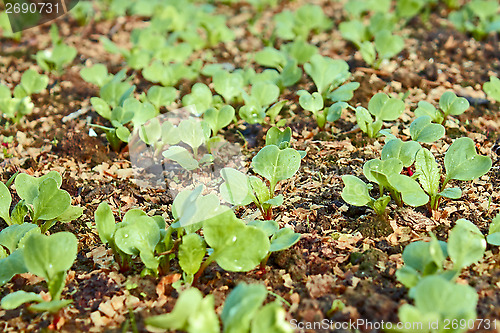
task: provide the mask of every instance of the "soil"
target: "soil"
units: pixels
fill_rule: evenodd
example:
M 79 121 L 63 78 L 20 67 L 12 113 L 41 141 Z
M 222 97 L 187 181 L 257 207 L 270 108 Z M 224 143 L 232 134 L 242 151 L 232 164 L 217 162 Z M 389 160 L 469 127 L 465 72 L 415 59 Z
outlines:
M 261 283 L 291 304 L 286 307 L 288 320 L 315 322 L 327 319 L 342 322 L 362 320 L 398 322 L 397 309 L 410 301 L 407 290 L 396 280 L 395 271 L 403 265 L 401 254 L 405 246 L 415 240 L 428 239 L 430 231 L 444 241 L 456 221 L 461 218 L 469 219 L 486 235 L 491 220 L 500 210 L 499 140 L 500 136 L 499 104 L 487 99 L 481 87 L 493 75 L 500 75 L 500 46 L 497 33 L 480 42 L 443 24 L 447 9 L 441 5 L 434 8 L 427 22 L 416 16 L 400 33 L 405 36 L 405 50 L 379 70 L 368 68 L 353 45 L 343 40 L 335 28 L 344 17 L 340 13 L 341 2 L 319 1 L 336 24 L 332 30 L 311 37 L 311 41 L 321 49 L 322 54 L 348 61 L 353 80 L 361 84 L 350 104 L 365 106 L 375 93 L 408 94 L 405 113 L 397 121 L 384 124 L 404 140 L 410 138 L 405 129 L 411 121 L 418 101 L 425 100 L 436 104 L 443 91 L 450 90 L 470 100 L 472 106 L 465 113 L 448 121 L 447 136 L 430 146 L 440 162 L 453 139 L 467 135 L 476 142 L 478 153 L 491 157 L 494 165 L 490 172 L 476 181 L 451 183 L 462 188 L 464 194 L 460 199 L 442 201 L 437 215 L 432 216 L 426 208 L 398 207 L 391 203 L 388 209 L 390 224 L 377 218 L 369 208 L 349 206 L 339 197 L 343 187 L 341 175 L 352 174 L 364 179 L 361 168 L 368 159 L 379 158 L 384 139 L 371 139 L 357 130 L 354 112 L 344 112 L 341 119 L 319 131 L 312 116 L 298 105 L 297 90 L 313 88 L 306 74 L 297 85 L 284 92 L 281 98 L 289 101 L 281 114 L 293 131 L 293 148 L 308 151 L 299 171 L 292 179 L 282 182 L 278 189 L 285 196 L 285 204 L 273 211 L 278 222 L 291 227 L 302 235 L 301 240 L 290 249 L 271 255 L 265 271 L 255 270 L 245 273 L 230 273 L 211 263 L 195 286 L 205 294 L 214 294 L 218 314 L 228 293 L 241 281 Z M 123 58 L 105 53 L 98 39 L 115 27 L 112 39 L 125 44 L 132 29 L 144 23 L 137 17 L 98 22 L 81 28 L 69 15 L 56 21 L 65 41 L 78 49 L 78 56 L 62 77 L 50 76 L 50 92 L 46 91 L 34 97 L 35 111 L 14 126 L 1 119 L 0 140 L 13 136 L 13 141 L 4 143 L 4 152 L 0 162 L 0 179 L 5 182 L 17 171 L 40 176 L 53 169 L 63 173 L 63 188 L 71 194 L 74 203 L 84 207 L 84 216 L 68 224 L 55 225 L 51 231 L 72 231 L 79 239 L 78 257 L 70 271 L 63 297 L 74 301 L 56 320 L 48 314 L 32 314 L 24 306 L 14 310 L 0 310 L 0 325 L 2 332 L 45 331 L 55 323 L 60 332 L 120 332 L 135 329 L 145 331 L 144 318 L 171 311 L 179 294 L 172 286 L 182 272 L 174 260 L 168 275 L 156 277 L 140 277 L 140 259 L 129 273 L 121 275 L 109 249 L 102 245 L 95 228 L 94 213 L 101 201 L 109 202 L 116 213 L 136 208 L 165 216 L 169 224 L 172 196 L 165 190 L 139 188 L 131 179 L 128 149 L 112 151 L 103 133 L 90 137 L 87 117 L 95 124 L 107 125 L 106 121 L 90 108 L 90 98 L 98 95 L 98 89 L 79 78 L 81 64 L 104 63 L 115 74 L 123 65 Z M 484 259 L 463 271 L 459 280 L 474 287 L 479 294 L 478 319 L 500 320 L 500 260 L 498 247 L 488 246 Z M 0 40 L 0 82 L 12 85 L 19 83 L 21 73 L 29 67 L 37 68 L 31 56 L 48 45 L 50 23 L 24 31 L 19 43 L 4 38 Z M 260 39 L 249 32 L 246 17 L 256 14 L 247 3 L 237 5 L 217 5 L 217 11 L 230 17 L 229 24 L 233 30 L 246 32 L 234 42 L 212 49 L 217 61 L 233 63 L 237 68 L 246 64 L 246 52 L 256 52 L 264 47 Z M 240 121 L 223 130 L 226 139 L 242 142 L 240 132 L 245 138 L 244 154 L 252 156 L 263 146 L 268 125 L 248 125 Z M 29 274 L 21 274 L 0 289 L 0 298 L 15 290 L 46 291 L 46 285 Z M 254 28 L 263 30 L 271 14 L 287 8 L 296 8 L 297 3 L 281 2 L 280 6 L 262 13 Z M 136 74 L 139 90 L 143 91 L 152 86 Z M 62 119 L 80 109 L 87 110 L 83 115 L 68 121 Z M 177 88 L 188 94 L 191 82 L 181 82 Z M 255 206 L 237 210 L 240 216 L 253 213 Z M 342 309 L 332 309 L 332 302 L 339 300 L 346 306 Z M 369 327 L 359 327 L 361 332 L 372 332 Z M 306 332 L 329 332 L 321 329 Z M 0 230 L 7 225 L 1 220 Z M 475 332 L 489 331 L 477 328 Z

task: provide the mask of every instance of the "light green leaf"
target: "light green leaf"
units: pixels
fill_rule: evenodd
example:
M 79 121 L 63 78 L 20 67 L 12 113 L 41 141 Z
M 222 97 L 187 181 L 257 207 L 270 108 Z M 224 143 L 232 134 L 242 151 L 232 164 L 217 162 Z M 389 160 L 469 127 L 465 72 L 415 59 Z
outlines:
M 6 185 L 2 182 L 0 180 L 0 218 L 4 219 L 7 224 L 10 225 L 11 221 L 10 216 L 10 207 L 12 200 L 12 198 L 9 190 Z
M 296 150 L 289 148 L 281 150 L 276 145 L 270 145 L 263 148 L 253 157 L 251 165 L 255 172 L 270 181 L 270 186 L 271 190 L 270 193 L 274 193 L 274 188 L 279 181 L 290 178 L 299 170 L 301 158 L 300 155 Z
M 393 174 L 388 177 L 389 182 L 391 186 L 401 193 L 403 201 L 407 204 L 414 207 L 418 207 L 426 204 L 429 200 L 428 196 L 422 189 L 418 183 L 413 179 L 405 175 L 397 174 Z
M 101 202 L 94 214 L 94 217 L 98 234 L 104 245 L 113 241 L 114 234 L 116 226 L 114 217 L 110 207 L 106 202 Z
M 194 152 L 203 144 L 209 139 L 210 135 L 210 130 L 208 126 L 204 123 L 193 118 L 188 119 L 184 120 L 179 124 L 178 128 L 181 140 L 192 148 Z
M 62 183 L 62 178 L 60 174 L 56 171 L 51 171 L 43 176 L 37 178 L 24 173 L 20 173 L 16 178 L 14 183 L 16 188 L 16 191 L 20 198 L 26 200 L 26 204 L 33 204 L 34 199 L 38 196 L 39 193 L 38 188 L 41 183 L 48 178 L 52 178 L 56 181 L 57 187 L 60 187 Z
M 0 232 L 0 245 L 6 248 L 10 252 L 8 253 L 12 253 L 17 249 L 21 243 L 21 241 L 24 237 L 36 232 L 40 233 L 39 227 L 34 224 L 28 223 L 24 223 L 22 224 L 18 224 L 9 226 Z
M 253 197 L 252 192 L 249 181 L 248 176 L 239 171 L 232 168 L 223 168 L 221 171 L 221 176 L 225 181 L 220 187 L 220 193 L 222 198 L 226 201 L 234 205 L 244 206 L 249 204 L 253 201 Z
M 208 109 L 212 106 L 213 102 L 213 97 L 210 88 L 206 85 L 202 83 L 197 83 L 192 86 L 191 93 L 186 95 L 182 98 L 182 102 L 183 106 L 194 105 L 196 109 L 196 113 L 200 115 L 204 113 Z
M 274 68 L 279 70 L 283 68 L 287 61 L 286 55 L 281 51 L 275 49 L 271 47 L 266 47 L 261 51 L 257 52 L 255 55 L 255 61 L 261 66 Z
M 483 257 L 486 246 L 486 241 L 480 230 L 476 226 L 466 219 L 461 219 L 457 221 L 455 226 L 450 232 L 448 240 L 448 252 L 454 264 L 454 268 L 460 269 L 468 266 L 478 261 Z
M 452 115 L 459 115 L 466 111 L 470 107 L 469 103 L 466 98 L 461 97 L 457 97 L 452 91 L 446 91 L 441 97 L 439 101 L 440 108 L 442 109 L 445 115 L 451 114 Z
M 78 242 L 75 236 L 69 232 L 59 232 L 49 236 L 33 233 L 25 242 L 23 255 L 26 266 L 30 272 L 44 278 L 49 282 L 59 274 L 67 271 L 72 266 L 77 254 Z
M 244 83 L 243 77 L 237 73 L 229 73 L 225 71 L 219 71 L 213 75 L 213 82 L 214 88 L 216 92 L 223 96 L 226 103 L 229 103 L 239 96 L 240 96 Z
M 403 101 L 397 98 L 391 98 L 383 93 L 378 93 L 370 99 L 368 106 L 368 111 L 378 119 L 385 121 L 392 121 L 397 119 L 403 112 L 405 108 L 405 105 Z
M 375 36 L 374 42 L 375 44 L 375 48 L 381 59 L 387 59 L 391 58 L 399 53 L 403 50 L 405 44 L 403 38 L 399 36 L 395 35 L 390 31 L 385 29 L 378 32 Z
M 90 67 L 85 67 L 80 70 L 80 75 L 85 81 L 101 87 L 113 78 L 108 73 L 107 67 L 102 64 L 96 64 Z
M 451 179 L 466 181 L 475 179 L 480 177 L 488 172 L 492 166 L 492 162 L 489 157 L 478 155 L 476 152 L 474 143 L 472 139 L 463 136 L 462 138 L 456 139 L 448 149 L 445 155 L 444 161 L 446 172 L 446 178 L 445 183 Z
M 410 128 L 410 134 L 413 140 L 418 142 L 431 143 L 437 141 L 445 135 L 445 128 L 441 124 L 437 124 L 431 123 L 431 116 L 421 116 L 416 119 L 411 123 Z
M 273 301 L 275 302 L 266 305 L 257 311 L 252 321 L 251 328 L 251 333 L 292 333 L 293 330 L 290 324 L 286 318 L 286 312 L 282 307 L 279 301 Z
M 298 93 L 300 97 L 299 98 L 299 103 L 302 108 L 306 110 L 310 111 L 315 114 L 319 111 L 323 109 L 324 105 L 324 102 L 322 97 L 318 92 L 314 92 L 312 95 L 308 92 L 304 90 L 300 90 Z
M 420 173 L 418 178 L 424 190 L 433 198 L 436 196 L 439 190 L 440 182 L 440 169 L 434 157 L 430 151 L 426 148 L 422 148 L 417 152 L 416 157 L 415 163 L 416 171 Z
M 266 107 L 277 101 L 280 94 L 280 89 L 275 84 L 267 82 L 258 82 L 253 84 L 251 90 L 251 96 L 255 98 L 261 106 Z
M 17 249 L 8 256 L 6 258 L 0 259 L 0 286 L 2 286 L 6 283 L 9 282 L 12 277 L 17 274 L 27 273 L 28 271 L 24 262 L 23 249 Z
M 484 82 L 483 88 L 484 92 L 488 95 L 488 97 L 497 101 L 498 102 L 500 102 L 500 79 L 496 77 L 492 76 L 490 76 L 490 81 L 485 83 Z
M 381 160 L 386 160 L 392 158 L 397 158 L 402 162 L 404 167 L 409 167 L 414 163 L 417 152 L 421 149 L 421 145 L 417 142 L 413 141 L 404 142 L 397 138 L 387 141 L 382 150 L 381 155 Z
M 20 83 L 27 95 L 30 95 L 42 92 L 46 88 L 48 84 L 49 80 L 48 76 L 39 74 L 38 72 L 32 69 L 28 69 L 28 70 L 24 72 L 21 78 L 21 82 Z
M 250 324 L 252 319 L 259 309 L 267 296 L 267 289 L 262 285 L 241 283 L 227 296 L 221 315 L 224 328 L 223 333 L 235 333 L 248 332 L 250 328 Z
M 63 308 L 67 306 L 73 302 L 72 300 L 54 300 L 47 302 L 43 302 L 29 306 L 28 308 L 30 311 L 39 312 L 45 312 L 56 313 Z
M 280 149 L 288 148 L 290 145 L 292 134 L 291 128 L 287 127 L 282 131 L 277 127 L 271 127 L 266 134 L 266 141 L 265 145 L 275 145 L 279 147 L 280 147 Z
M 301 236 L 299 233 L 295 233 L 292 229 L 284 227 L 286 228 L 279 229 L 274 235 L 271 240 L 271 245 L 269 251 L 274 252 L 281 251 L 291 247 L 299 241 Z
M 462 192 L 460 188 L 455 187 L 453 188 L 447 188 L 440 192 L 439 193 L 440 196 L 445 197 L 451 199 L 458 199 L 462 196 Z
M 43 302 L 43 299 L 41 295 L 31 292 L 26 292 L 22 290 L 18 290 L 9 294 L 2 298 L 1 303 L 1 307 L 6 310 L 11 310 L 16 308 L 20 306 L 25 303 L 38 302 Z
M 234 108 L 230 105 L 226 105 L 219 109 L 213 108 L 207 109 L 204 114 L 204 119 L 210 127 L 212 131 L 212 135 L 216 135 L 221 129 L 229 125 L 235 116 L 235 112 Z
M 198 160 L 194 159 L 192 155 L 188 150 L 183 147 L 179 146 L 171 146 L 170 148 L 162 153 L 165 158 L 170 159 L 180 164 L 184 169 L 189 170 L 193 170 L 199 167 Z
M 33 221 L 36 221 L 40 219 L 45 220 L 49 220 L 54 219 L 66 211 L 71 205 L 71 198 L 68 192 L 65 191 L 58 188 L 58 185 L 55 180 L 51 178 L 44 179 L 38 187 L 38 195 L 33 201 L 33 209 L 34 213 L 33 217 Z
M 311 57 L 309 62 L 304 64 L 304 69 L 314 82 L 320 95 L 327 94 L 331 87 L 335 88 L 344 82 L 349 76 L 349 65 L 343 60 L 334 59 L 316 54 Z
M 179 264 L 184 272 L 189 275 L 194 275 L 199 269 L 206 252 L 206 248 L 203 239 L 198 235 L 194 233 L 190 233 L 182 237 L 182 242 L 179 248 L 178 256 Z
M 370 186 L 365 183 L 357 177 L 350 175 L 343 175 L 342 179 L 345 185 L 344 189 L 342 191 L 341 196 L 343 200 L 352 205 L 357 206 L 364 206 L 374 200 L 369 196 Z
M 496 246 L 500 246 L 500 213 L 496 215 L 496 216 L 491 222 L 488 233 L 487 240 L 488 243 Z

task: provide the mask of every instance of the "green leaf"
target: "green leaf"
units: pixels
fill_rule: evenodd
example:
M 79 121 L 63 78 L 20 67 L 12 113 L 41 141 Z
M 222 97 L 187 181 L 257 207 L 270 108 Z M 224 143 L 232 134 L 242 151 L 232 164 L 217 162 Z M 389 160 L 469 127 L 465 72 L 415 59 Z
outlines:
M 57 278 L 58 274 L 66 272 L 72 266 L 77 254 L 78 241 L 72 233 L 68 232 L 59 232 L 49 236 L 33 233 L 25 242 L 23 255 L 26 266 L 30 272 L 46 279 L 50 285 L 53 279 Z M 53 293 L 50 294 L 55 298 Z
M 431 123 L 431 116 L 421 116 L 416 119 L 411 123 L 410 128 L 410 134 L 413 140 L 418 142 L 431 143 L 437 141 L 445 135 L 445 128 L 441 124 L 437 124 Z
M 287 320 L 285 310 L 281 306 L 279 301 L 274 302 L 266 305 L 257 311 L 252 321 L 251 328 L 251 333 L 292 333 L 293 331 L 290 324 Z
M 179 248 L 178 256 L 179 264 L 184 272 L 189 275 L 194 275 L 199 269 L 206 252 L 206 248 L 203 239 L 198 235 L 194 233 L 190 233 L 182 237 L 182 242 Z
M 322 97 L 318 92 L 314 92 L 312 95 L 308 92 L 304 90 L 300 90 L 298 93 L 300 97 L 299 98 L 299 103 L 302 108 L 306 110 L 310 111 L 314 114 L 317 114 L 318 111 L 322 110 L 324 106 L 324 102 Z
M 440 192 L 439 193 L 440 196 L 445 197 L 451 199 L 458 199 L 462 196 L 462 192 L 460 188 L 455 187 L 453 188 L 447 188 Z
M 339 24 L 339 29 L 343 38 L 350 41 L 356 45 L 360 45 L 360 44 L 368 39 L 366 28 L 362 22 L 358 20 L 351 20 L 349 21 L 344 21 Z
M 395 98 L 391 98 L 383 93 L 378 93 L 370 99 L 368 106 L 368 111 L 378 119 L 385 121 L 391 121 L 395 120 L 403 113 L 405 106 L 404 102 L 402 100 Z
M 452 115 L 459 115 L 466 111 L 470 107 L 469 103 L 466 98 L 461 97 L 457 97 L 452 91 L 446 91 L 441 97 L 439 101 L 440 108 L 442 109 L 445 115 L 451 114 Z
M 361 44 L 359 49 L 363 59 L 367 64 L 371 66 L 375 62 L 377 54 L 375 47 L 373 43 L 369 41 L 366 41 Z
M 102 64 L 96 64 L 90 67 L 86 67 L 82 68 L 80 72 L 80 76 L 87 82 L 91 83 L 100 87 L 104 86 L 107 83 L 112 79 L 112 76 L 108 74 L 108 71 L 106 66 Z
M 216 92 L 223 96 L 226 103 L 229 103 L 239 96 L 240 96 L 244 83 L 243 78 L 240 74 L 236 73 L 229 73 L 225 71 L 220 71 L 215 73 L 213 77 L 213 82 L 214 88 Z
M 111 118 L 111 109 L 108 103 L 104 100 L 98 97 L 92 97 L 90 100 L 92 105 L 97 113 L 104 118 L 110 120 Z
M 264 221 L 260 220 L 253 220 L 247 223 L 248 226 L 253 226 L 265 232 L 267 236 L 271 236 L 276 233 L 279 229 L 279 227 L 278 223 L 273 220 L 268 220 Z
M 33 204 L 34 200 L 38 195 L 39 193 L 38 189 L 40 184 L 46 179 L 51 178 L 55 180 L 58 188 L 62 183 L 62 178 L 60 174 L 56 171 L 51 171 L 45 175 L 38 178 L 30 176 L 24 173 L 20 173 L 16 178 L 14 183 L 16 188 L 16 191 L 20 198 L 26 200 L 26 204 Z
M 380 30 L 375 36 L 374 42 L 375 44 L 375 48 L 381 59 L 387 59 L 391 58 L 399 53 L 403 50 L 405 44 L 403 38 L 399 36 L 395 35 L 389 30 Z
M 113 242 L 113 239 L 116 226 L 114 217 L 110 207 L 106 202 L 102 202 L 98 207 L 94 214 L 94 217 L 98 234 L 103 244 L 105 244 Z
M 114 241 L 117 247 L 126 254 L 133 255 L 140 255 L 141 259 L 146 267 L 152 270 L 157 270 L 159 263 L 159 259 L 154 256 L 154 251 L 156 246 L 160 240 L 160 230 L 155 220 L 147 215 L 135 218 L 121 227 L 117 228 L 114 235 Z M 125 221 L 127 216 L 125 216 L 123 221 Z
M 193 118 L 188 119 L 184 120 L 179 124 L 178 129 L 180 135 L 181 141 L 182 141 L 190 146 L 196 154 L 197 149 L 203 144 L 207 142 L 210 136 L 210 130 L 208 126 L 204 123 Z
M 353 94 L 355 90 L 359 88 L 360 84 L 359 82 L 352 82 L 345 84 L 334 90 L 326 96 L 333 102 L 346 101 L 352 100 L 351 99 L 353 98 Z
M 44 179 L 38 187 L 38 195 L 33 201 L 33 209 L 34 213 L 33 217 L 33 221 L 42 220 L 49 220 L 54 219 L 66 211 L 71 205 L 71 198 L 68 192 L 65 191 L 58 188 L 58 185 L 55 180 L 51 178 Z
M 18 290 L 9 294 L 2 298 L 1 303 L 1 307 L 6 310 L 11 310 L 16 308 L 20 306 L 25 303 L 38 302 L 43 302 L 43 299 L 41 295 L 31 292 L 26 292 L 22 290 Z
M 460 269 L 468 266 L 478 261 L 483 257 L 486 246 L 486 241 L 480 230 L 473 224 L 467 220 L 461 219 L 456 222 L 455 227 L 450 232 L 448 240 L 448 252 L 454 264 L 454 268 Z
M 292 135 L 292 131 L 290 127 L 286 127 L 282 132 L 278 127 L 272 127 L 267 131 L 266 136 L 266 141 L 265 145 L 275 145 L 279 147 L 281 149 L 288 148 L 290 145 Z
M 284 199 L 282 195 L 280 195 L 282 194 L 278 195 L 265 201 L 264 203 L 273 206 L 281 206 L 283 203 Z
M 203 298 L 203 296 L 199 290 L 195 288 L 191 288 L 181 293 L 175 305 L 174 309 L 170 313 L 146 318 L 145 323 L 151 326 L 168 330 L 186 330 L 189 326 L 188 322 L 190 317 L 199 307 Z
M 174 102 L 177 96 L 177 90 L 173 87 L 164 87 L 155 85 L 150 88 L 147 93 L 147 98 L 150 103 L 153 104 L 156 109 L 158 109 L 163 106 L 165 107 L 168 106 Z
M 421 313 L 428 314 L 437 314 L 440 320 L 439 327 L 443 327 L 445 319 L 451 320 L 454 319 L 460 321 L 460 319 L 465 319 L 465 321 L 476 318 L 476 309 L 478 298 L 477 292 L 471 287 L 467 285 L 457 284 L 450 282 L 439 276 L 429 276 L 422 279 L 420 283 L 415 288 L 414 294 L 415 296 L 415 306 Z
M 203 228 L 205 239 L 208 245 L 214 249 L 214 253 L 218 253 L 215 259 L 219 266 L 228 271 L 249 271 L 259 264 L 269 251 L 270 246 L 269 239 L 263 231 L 257 228 L 250 226 L 246 226 L 242 221 L 237 218 L 231 210 L 225 210 L 225 211 L 203 222 Z
M 492 76 L 490 76 L 490 81 L 485 83 L 484 82 L 483 89 L 485 93 L 486 93 L 488 97 L 499 102 L 500 102 L 500 79 L 496 77 Z
M 298 242 L 301 236 L 299 233 L 295 233 L 292 229 L 284 227 L 286 228 L 279 229 L 274 235 L 271 240 L 271 243 L 269 251 L 274 252 L 281 251 L 291 247 Z
M 249 180 L 247 176 L 241 172 L 232 168 L 226 168 L 221 169 L 221 176 L 225 181 L 220 187 L 220 194 L 223 199 L 228 202 L 234 205 L 243 206 L 250 204 L 253 200 L 252 190 L 251 189 Z
M 46 75 L 42 75 L 33 69 L 29 69 L 23 73 L 20 84 L 28 95 L 30 95 L 42 92 L 48 85 L 49 79 Z
M 179 226 L 184 227 L 201 222 L 215 215 L 219 214 L 218 207 L 219 209 L 220 203 L 218 197 L 213 193 L 203 196 L 201 193 L 204 187 L 200 185 L 193 190 L 185 190 L 179 193 L 174 200 L 172 207 L 172 213 L 175 219 L 179 219 Z
M 347 108 L 348 104 L 344 102 L 336 102 L 329 107 L 327 112 L 327 116 L 326 120 L 330 122 L 333 122 L 338 120 L 341 116 L 343 110 Z
M 388 141 L 384 146 L 381 153 L 381 160 L 386 160 L 392 158 L 397 158 L 402 162 L 404 167 L 410 167 L 414 163 L 417 152 L 421 149 L 421 145 L 417 142 L 413 141 L 404 142 L 397 138 Z
M 436 109 L 433 105 L 428 102 L 424 101 L 420 101 L 419 100 L 417 109 L 415 109 L 414 113 L 417 118 L 424 116 L 429 116 L 432 120 L 434 122 L 440 124 L 443 122 L 444 118 L 442 113 Z
M 281 46 L 281 50 L 288 54 L 292 58 L 299 64 L 302 65 L 308 61 L 309 61 L 312 56 L 318 53 L 318 48 L 314 45 L 310 44 L 302 40 L 298 39 L 290 43 L 284 44 Z
M 11 222 L 10 215 L 10 207 L 12 200 L 12 198 L 9 190 L 6 185 L 2 182 L 0 180 L 0 218 L 2 218 L 9 226 Z
M 403 169 L 403 163 L 399 159 L 395 158 L 389 158 L 385 160 L 373 159 L 366 162 L 363 167 L 363 173 L 367 179 L 371 181 L 379 184 L 385 187 L 391 186 L 385 178 L 381 178 L 377 175 L 381 174 L 385 176 L 392 176 L 393 174 L 397 175 L 400 174 Z M 377 174 L 374 174 L 375 171 Z
M 27 273 L 28 271 L 24 262 L 23 249 L 17 249 L 8 256 L 6 258 L 0 259 L 0 286 L 2 286 L 6 283 L 9 282 L 12 277 L 17 274 Z
M 492 162 L 489 157 L 478 155 L 476 152 L 474 143 L 472 139 L 463 136 L 462 138 L 456 139 L 448 149 L 445 155 L 444 161 L 446 172 L 446 178 L 445 183 L 451 179 L 466 181 L 475 179 L 480 177 L 488 172 L 492 166 Z
M 350 175 L 343 175 L 342 179 L 345 185 L 344 189 L 342 191 L 341 196 L 344 201 L 352 205 L 357 206 L 364 206 L 373 201 L 369 194 L 371 187 L 358 178 L 354 176 Z
M 300 155 L 296 150 L 289 148 L 281 150 L 276 145 L 270 145 L 263 148 L 253 157 L 251 165 L 255 172 L 270 181 L 270 186 L 271 190 L 270 193 L 274 193 L 274 188 L 279 181 L 290 178 L 299 170 L 301 158 Z
M 266 107 L 277 101 L 280 94 L 280 89 L 275 84 L 267 82 L 258 82 L 253 84 L 251 90 L 251 96 L 255 98 L 259 102 L 260 106 Z
M 250 324 L 252 319 L 259 309 L 267 296 L 267 289 L 262 285 L 241 283 L 227 296 L 221 315 L 221 319 L 224 327 L 223 332 L 226 333 L 233 333 L 248 332 L 250 328 Z
M 418 183 L 413 179 L 405 175 L 397 174 L 393 174 L 388 177 L 388 180 L 391 186 L 401 193 L 403 201 L 407 204 L 414 207 L 418 207 L 426 204 L 429 200 L 428 196 L 422 189 Z
M 373 122 L 373 120 L 368 110 L 363 107 L 357 107 L 355 111 L 357 124 L 361 130 L 365 133 L 369 134 L 369 129 L 370 129 Z
M 279 70 L 284 67 L 287 61 L 286 55 L 281 51 L 275 49 L 271 47 L 266 47 L 261 51 L 257 52 L 255 55 L 255 61 L 261 66 L 274 68 Z
M 67 306 L 73 302 L 72 300 L 54 300 L 47 302 L 43 302 L 29 306 L 28 308 L 30 311 L 39 312 L 45 312 L 56 313 L 63 308 Z
M 309 62 L 304 64 L 304 69 L 314 82 L 320 95 L 323 95 L 329 92 L 331 86 L 336 87 L 343 83 L 349 76 L 349 66 L 344 60 L 332 59 L 328 57 L 324 57 L 318 54 L 314 54 L 311 58 Z
M 19 246 L 23 238 L 28 235 L 35 232 L 40 232 L 39 227 L 34 224 L 28 223 L 18 224 L 9 226 L 0 232 L 0 245 L 6 248 L 10 252 L 8 253 L 13 253 Z
M 487 239 L 488 243 L 496 246 L 500 246 L 500 213 L 496 215 L 496 216 L 492 221 L 490 225 L 488 234 Z
M 170 148 L 162 153 L 166 159 L 170 159 L 178 163 L 182 167 L 187 170 L 193 170 L 199 167 L 198 160 L 194 159 L 192 155 L 188 150 L 183 147 L 179 146 L 171 146 Z
M 434 157 L 430 151 L 425 148 L 421 148 L 417 153 L 415 163 L 416 171 L 420 173 L 418 178 L 424 190 L 433 198 L 437 195 L 439 191 L 440 181 L 440 169 Z
M 204 119 L 210 127 L 214 136 L 223 128 L 229 125 L 235 116 L 235 111 L 233 107 L 229 105 L 226 105 L 219 109 L 212 108 L 207 109 L 204 114 Z
M 197 83 L 192 86 L 191 93 L 186 95 L 182 98 L 182 102 L 183 106 L 194 105 L 196 109 L 196 113 L 201 115 L 213 105 L 213 98 L 212 93 L 209 87 L 202 83 Z

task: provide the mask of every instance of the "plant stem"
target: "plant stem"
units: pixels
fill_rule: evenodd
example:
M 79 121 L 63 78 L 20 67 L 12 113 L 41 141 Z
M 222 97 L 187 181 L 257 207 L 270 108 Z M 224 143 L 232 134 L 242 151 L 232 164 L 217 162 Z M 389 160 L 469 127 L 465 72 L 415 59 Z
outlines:
M 196 284 L 197 281 L 204 271 L 208 266 L 208 265 L 214 261 L 218 254 L 215 250 L 203 263 L 198 271 L 194 276 L 193 280 L 192 285 Z

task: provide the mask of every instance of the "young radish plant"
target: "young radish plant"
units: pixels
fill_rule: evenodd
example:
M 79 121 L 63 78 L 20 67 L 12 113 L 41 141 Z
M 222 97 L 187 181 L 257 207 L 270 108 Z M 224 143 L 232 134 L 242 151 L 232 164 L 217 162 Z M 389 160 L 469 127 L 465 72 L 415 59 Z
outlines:
M 500 79 L 496 77 L 492 76 L 490 76 L 490 81 L 484 83 L 483 88 L 484 92 L 486 93 L 488 97 L 500 103 Z
M 64 44 L 62 40 L 59 35 L 59 31 L 56 25 L 52 24 L 50 31 L 50 35 L 52 42 L 52 49 L 48 50 L 41 50 L 36 53 L 35 58 L 39 67 L 46 72 L 50 72 L 58 76 L 58 77 L 62 75 L 65 67 L 73 61 L 77 54 L 76 48 Z
M 233 333 L 265 332 L 286 333 L 292 333 L 292 328 L 285 318 L 285 312 L 279 300 L 263 305 L 269 293 L 263 285 L 241 283 L 229 293 L 226 299 L 220 316 L 222 321 L 224 332 Z M 208 333 L 221 333 L 220 324 L 214 306 L 214 299 L 213 295 L 204 296 L 197 288 L 190 288 L 181 293 L 172 311 L 166 314 L 150 317 L 145 320 L 147 327 L 154 329 L 173 330 L 194 333 L 202 331 Z
M 456 187 L 450 188 L 445 188 L 450 180 L 470 181 L 479 178 L 488 172 L 492 166 L 492 162 L 489 157 L 478 155 L 475 149 L 475 145 L 472 139 L 464 137 L 455 140 L 448 149 L 445 155 L 444 161 L 446 173 L 443 183 L 440 182 L 440 169 L 431 152 L 425 148 L 420 149 L 416 154 L 415 163 L 416 171 L 418 179 L 424 190 L 430 198 L 430 210 L 437 210 L 439 206 L 440 198 L 445 197 L 451 199 L 457 199 L 461 197 L 462 193 L 461 189 Z
M 458 97 L 451 91 L 446 91 L 441 97 L 439 101 L 439 110 L 434 107 L 433 105 L 428 102 L 424 101 L 420 101 L 416 110 L 415 111 L 415 117 L 428 116 L 431 118 L 433 122 L 440 124 L 444 124 L 446 120 L 449 115 L 459 115 L 465 112 L 469 107 L 469 103 L 466 99 L 462 97 Z
M 66 232 L 61 232 L 48 236 L 36 232 L 32 233 L 28 232 L 29 236 L 24 237 L 20 239 L 22 249 L 20 253 L 27 272 L 34 274 L 46 280 L 50 297 L 50 301 L 45 301 L 42 295 L 31 292 L 27 292 L 20 290 L 9 294 L 2 298 L 1 303 L 1 307 L 6 310 L 14 309 L 25 303 L 31 303 L 36 302 L 37 304 L 29 306 L 28 309 L 35 312 L 46 312 L 56 313 L 62 308 L 70 304 L 73 300 L 61 300 L 61 294 L 65 284 L 67 272 L 71 267 L 76 258 L 78 245 L 78 241 L 72 233 Z
M 368 109 L 361 106 L 354 108 L 351 106 L 347 106 L 356 112 L 356 120 L 359 128 L 371 138 L 373 138 L 381 136 L 380 130 L 382 129 L 383 123 L 385 121 L 392 121 L 397 119 L 403 112 L 405 108 L 405 105 L 403 101 L 397 98 L 392 98 L 383 93 L 377 93 L 369 100 Z M 375 120 L 371 117 L 374 116 Z
M 14 182 L 17 194 L 21 199 L 10 214 L 10 207 L 12 200 L 10 193 L 6 185 L 0 182 L 0 216 L 8 225 L 19 224 L 23 224 L 26 216 L 30 215 L 32 223 L 37 224 L 41 229 L 43 234 L 57 222 L 69 222 L 76 219 L 81 216 L 83 212 L 83 208 L 71 205 L 71 196 L 64 190 L 60 189 L 62 182 L 62 176 L 56 171 L 52 171 L 47 174 L 38 178 L 33 177 L 23 173 L 17 175 Z

